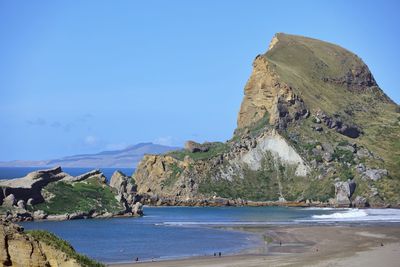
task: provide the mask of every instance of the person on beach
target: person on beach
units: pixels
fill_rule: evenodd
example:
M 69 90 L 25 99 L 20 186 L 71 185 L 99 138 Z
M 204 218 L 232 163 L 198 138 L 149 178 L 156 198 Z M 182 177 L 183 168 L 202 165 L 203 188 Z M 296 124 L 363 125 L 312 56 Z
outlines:
M 223 256 L 222 255 L 220 251 L 219 253 L 219 257 Z

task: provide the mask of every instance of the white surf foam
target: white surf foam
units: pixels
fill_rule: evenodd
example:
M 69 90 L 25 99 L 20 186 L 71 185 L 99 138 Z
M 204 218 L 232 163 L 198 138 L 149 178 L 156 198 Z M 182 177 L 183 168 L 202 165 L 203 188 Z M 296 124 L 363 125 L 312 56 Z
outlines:
M 340 221 L 349 222 L 355 221 L 353 222 L 361 221 L 365 222 L 369 221 L 374 222 L 400 222 L 400 209 L 347 209 L 342 211 L 329 214 L 316 215 L 312 215 L 308 221 L 324 222 Z M 300 220 L 302 221 L 306 221 L 308 220 Z
M 367 212 L 366 212 L 363 210 L 347 210 L 349 211 L 340 212 L 336 212 L 332 214 L 318 215 L 313 215 L 312 218 L 317 219 L 340 219 L 347 218 L 345 219 L 352 218 L 358 218 L 368 216 Z

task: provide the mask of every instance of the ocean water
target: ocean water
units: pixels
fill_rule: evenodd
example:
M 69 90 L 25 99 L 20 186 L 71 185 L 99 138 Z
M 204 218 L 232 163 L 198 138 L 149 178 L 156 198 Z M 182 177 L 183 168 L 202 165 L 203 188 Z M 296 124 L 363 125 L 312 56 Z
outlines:
M 58 235 L 72 244 L 78 252 L 83 253 L 100 261 L 107 263 L 131 261 L 137 257 L 142 260 L 177 258 L 206 255 L 211 255 L 215 252 L 221 252 L 225 254 L 233 253 L 259 245 L 262 241 L 260 237 L 254 234 L 222 229 L 217 226 L 256 225 L 277 225 L 326 224 L 361 224 L 368 225 L 380 223 L 396 223 L 400 225 L 400 210 L 392 209 L 368 209 L 364 210 L 352 209 L 302 208 L 270 207 L 144 207 L 145 216 L 138 218 L 121 218 L 81 220 L 57 222 L 27 222 L 21 224 L 27 229 L 43 229 L 48 230 Z
M 48 169 L 45 167 L 0 167 L 0 179 L 9 179 L 22 177 L 27 175 L 28 173 L 39 170 Z M 117 169 L 121 171 L 125 174 L 129 176 L 133 174 L 135 168 L 99 168 L 107 178 L 108 181 Z M 67 173 L 73 176 L 77 176 L 83 174 L 97 168 L 64 168 L 63 166 L 62 170 Z

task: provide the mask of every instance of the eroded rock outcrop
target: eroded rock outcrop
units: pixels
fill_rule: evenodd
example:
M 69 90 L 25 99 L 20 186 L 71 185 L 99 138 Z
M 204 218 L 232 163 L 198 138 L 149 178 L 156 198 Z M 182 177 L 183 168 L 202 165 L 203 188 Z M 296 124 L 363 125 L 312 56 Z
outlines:
M 70 257 L 65 253 L 44 242 L 37 240 L 24 232 L 22 227 L 12 223 L 4 221 L 0 221 L 0 262 L 2 266 L 22 266 L 41 267 L 45 266 L 54 267 L 58 266 L 61 267 L 77 267 L 82 266 L 76 260 Z
M 125 209 L 124 212 L 126 214 L 131 214 L 136 216 L 143 215 L 142 205 L 140 202 L 140 197 L 137 193 L 137 186 L 133 182 L 132 177 L 129 177 L 117 170 L 112 176 L 110 182 L 110 186 L 118 192 L 116 197 L 120 203 L 122 203 Z
M 112 181 L 112 186 L 108 185 L 104 174 L 99 170 L 94 170 L 75 177 L 63 172 L 60 167 L 51 169 L 33 172 L 24 177 L 15 179 L 0 181 L 0 186 L 2 189 L 2 210 L 0 216 L 6 219 L 14 221 L 49 220 L 66 220 L 83 219 L 99 217 L 128 216 L 139 216 L 143 214 L 142 207 L 139 197 L 136 194 L 136 186 L 131 183 L 131 178 L 125 176 L 119 172 L 114 175 Z M 114 192 L 113 187 L 119 187 Z

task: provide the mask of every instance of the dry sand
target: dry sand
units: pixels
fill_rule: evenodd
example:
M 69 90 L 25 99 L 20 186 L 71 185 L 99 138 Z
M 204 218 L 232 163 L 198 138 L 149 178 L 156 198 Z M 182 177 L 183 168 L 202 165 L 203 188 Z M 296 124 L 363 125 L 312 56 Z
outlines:
M 328 266 L 376 266 L 383 267 L 400 266 L 400 226 L 305 226 L 287 227 L 278 226 L 274 227 L 243 227 L 239 229 L 259 233 L 264 237 L 265 245 L 238 255 L 215 257 L 213 255 L 179 260 L 172 260 L 110 265 L 114 267 L 127 267 L 131 266 L 150 267 L 182 267 L 186 266 L 203 267 L 207 266 L 212 267 L 216 266 L 237 267 L 276 266 L 313 266 L 317 267 Z

